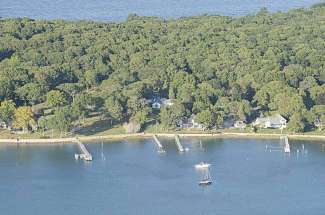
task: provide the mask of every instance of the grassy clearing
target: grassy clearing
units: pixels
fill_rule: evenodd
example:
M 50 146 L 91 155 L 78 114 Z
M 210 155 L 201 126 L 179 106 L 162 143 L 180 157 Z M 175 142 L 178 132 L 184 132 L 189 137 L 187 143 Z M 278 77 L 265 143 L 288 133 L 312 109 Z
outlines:
M 17 133 L 13 133 L 7 130 L 0 130 L 0 139 L 14 139 L 18 138 L 25 139 L 44 139 L 66 137 L 81 136 L 79 137 L 113 135 L 126 134 L 125 130 L 121 124 L 111 125 L 111 121 L 106 119 L 102 119 L 98 116 L 94 116 L 87 118 L 83 121 L 83 126 L 78 129 L 73 133 L 65 133 L 61 134 L 60 132 L 51 130 L 44 132 Z M 242 130 L 233 128 L 231 129 L 220 129 L 214 130 L 204 131 L 197 129 L 190 129 L 182 130 L 178 129 L 172 130 L 165 129 L 162 125 L 156 124 L 153 119 L 150 124 L 149 122 L 144 129 L 144 133 L 166 133 L 171 134 L 175 133 L 188 134 L 208 134 L 229 133 L 233 133 L 262 134 L 281 134 L 281 131 L 278 129 L 259 129 L 254 133 L 250 127 L 248 127 Z M 325 131 L 320 131 L 315 131 L 307 132 L 303 133 L 299 133 L 299 135 L 321 135 L 325 136 Z M 283 134 L 296 134 L 285 130 L 283 130 Z

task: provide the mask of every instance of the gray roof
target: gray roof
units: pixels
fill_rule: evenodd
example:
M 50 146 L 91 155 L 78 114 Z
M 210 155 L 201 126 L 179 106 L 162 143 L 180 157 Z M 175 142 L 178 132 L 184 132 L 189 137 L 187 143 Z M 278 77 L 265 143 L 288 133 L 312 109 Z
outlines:
M 256 119 L 255 124 L 261 124 L 267 122 L 269 122 L 271 124 L 282 124 L 284 121 L 286 124 L 287 120 L 279 114 L 275 114 L 275 115 L 267 117 L 259 118 Z

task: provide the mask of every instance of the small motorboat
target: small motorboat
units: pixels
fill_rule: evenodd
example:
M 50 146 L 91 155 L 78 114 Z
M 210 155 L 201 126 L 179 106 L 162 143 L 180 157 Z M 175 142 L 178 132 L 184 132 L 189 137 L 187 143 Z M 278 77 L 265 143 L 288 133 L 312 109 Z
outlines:
M 195 169 L 205 169 L 210 167 L 211 165 L 211 164 L 203 162 L 199 162 L 201 163 L 195 165 L 195 167 L 194 165 Z
M 210 168 L 206 168 L 202 174 L 202 178 L 200 182 L 199 180 L 199 185 L 201 186 L 205 186 L 213 184 L 212 183 L 211 175 L 209 169 Z

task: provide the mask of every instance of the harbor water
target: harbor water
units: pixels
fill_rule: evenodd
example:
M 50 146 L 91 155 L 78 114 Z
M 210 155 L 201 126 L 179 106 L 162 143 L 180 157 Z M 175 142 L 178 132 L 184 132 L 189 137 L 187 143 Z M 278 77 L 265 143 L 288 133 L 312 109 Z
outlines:
M 247 215 L 285 215 L 289 214 L 302 215 L 323 215 L 325 208 L 325 146 L 320 142 L 290 140 L 291 154 L 276 150 L 279 146 L 279 140 L 229 139 L 181 138 L 181 144 L 189 150 L 181 153 L 177 150 L 174 139 L 165 139 L 159 138 L 166 152 L 160 154 L 153 139 L 88 143 L 84 143 L 93 157 L 93 162 L 75 160 L 74 155 L 79 150 L 76 144 L 40 145 L 0 145 L 0 214 L 13 215 L 21 214 L 32 215 L 80 214 L 113 215 L 129 214 L 140 215 L 186 215 L 190 214 L 207 215 L 232 215 L 236 214 Z M 200 173 L 195 170 L 194 165 L 202 161 L 212 164 L 210 170 L 213 184 L 205 187 L 199 186 Z

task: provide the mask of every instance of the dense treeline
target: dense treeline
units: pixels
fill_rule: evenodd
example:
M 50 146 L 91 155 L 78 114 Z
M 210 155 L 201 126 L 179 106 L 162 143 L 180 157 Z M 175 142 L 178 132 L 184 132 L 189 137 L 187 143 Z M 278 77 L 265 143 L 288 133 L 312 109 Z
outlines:
M 27 19 L 0 19 L 0 118 L 8 125 L 12 120 L 17 128 L 28 128 L 37 123 L 39 128 L 55 127 L 60 130 L 70 130 L 72 123 L 81 122 L 90 115 L 97 114 L 109 119 L 115 124 L 133 120 L 142 126 L 152 118 L 157 118 L 165 127 L 174 128 L 180 117 L 196 114 L 196 118 L 207 128 L 220 127 L 225 119 L 231 117 L 250 122 L 258 116 L 279 113 L 289 120 L 289 129 L 302 132 L 315 127 L 314 121 L 325 122 L 325 7 L 320 5 L 307 10 L 302 9 L 270 14 L 263 8 L 258 14 L 237 18 L 214 16 L 204 16 L 169 20 L 131 15 L 125 22 L 119 23 L 72 22 L 62 21 L 38 21 Z M 160 113 L 153 113 L 146 100 L 154 95 L 174 99 L 174 106 L 161 108 Z M 35 117 L 35 109 L 43 109 L 37 112 L 39 117 Z

